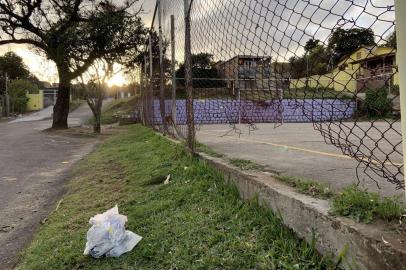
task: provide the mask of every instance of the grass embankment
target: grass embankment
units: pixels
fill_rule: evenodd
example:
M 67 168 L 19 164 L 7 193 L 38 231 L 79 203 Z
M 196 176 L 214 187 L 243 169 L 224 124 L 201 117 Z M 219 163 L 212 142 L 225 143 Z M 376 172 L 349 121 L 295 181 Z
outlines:
M 98 150 L 76 166 L 68 186 L 69 191 L 58 208 L 41 228 L 24 254 L 20 269 L 328 269 L 327 260 L 320 257 L 312 246 L 298 239 L 293 232 L 283 226 L 279 218 L 268 210 L 259 206 L 255 201 L 245 202 L 241 201 L 235 188 L 224 184 L 223 177 L 203 161 L 189 156 L 181 145 L 176 145 L 157 135 L 150 130 L 135 124 L 126 131 L 107 140 Z M 105 258 L 97 260 L 82 255 L 85 244 L 89 218 L 110 208 L 118 203 L 120 212 L 128 216 L 128 228 L 145 238 L 133 250 L 119 258 Z M 161 184 L 169 173 L 172 181 L 167 185 Z
M 108 104 L 105 108 L 103 108 L 101 120 L 101 124 L 113 124 L 119 121 L 120 114 L 121 115 L 128 114 L 133 112 L 135 108 L 138 97 L 134 96 L 132 97 L 119 99 L 115 99 Z M 90 121 L 91 125 L 95 122 L 93 117 Z

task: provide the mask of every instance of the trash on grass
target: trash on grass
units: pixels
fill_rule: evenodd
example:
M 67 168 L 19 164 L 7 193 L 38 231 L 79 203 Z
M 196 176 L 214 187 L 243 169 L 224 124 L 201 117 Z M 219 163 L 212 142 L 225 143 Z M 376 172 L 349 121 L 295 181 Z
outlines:
M 138 244 L 142 237 L 132 232 L 125 229 L 125 224 L 127 221 L 127 217 L 119 214 L 117 204 L 115 207 L 101 214 L 96 215 L 89 220 L 89 222 L 92 226 L 87 233 L 87 243 L 84 251 L 84 255 L 90 255 L 95 258 L 99 258 L 104 255 L 108 257 L 118 257 L 123 254 L 130 251 Z
M 166 178 L 164 182 L 164 185 L 166 185 L 170 183 L 170 181 L 171 175 L 169 174 Z

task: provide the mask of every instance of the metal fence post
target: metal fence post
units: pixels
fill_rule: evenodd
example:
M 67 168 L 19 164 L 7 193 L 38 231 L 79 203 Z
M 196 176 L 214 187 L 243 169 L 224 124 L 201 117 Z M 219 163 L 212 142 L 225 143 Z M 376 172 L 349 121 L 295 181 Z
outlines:
M 193 96 L 192 73 L 191 48 L 191 35 L 190 30 L 191 32 L 190 15 L 190 0 L 184 0 L 184 10 L 185 32 L 185 53 L 184 57 L 185 73 L 185 81 L 186 97 L 187 95 L 186 102 L 187 126 L 188 126 L 187 142 L 188 146 L 192 153 L 194 153 L 195 147 L 195 142 L 194 144 L 195 136 L 194 119 L 193 100 Z
M 150 124 L 150 126 L 153 126 L 154 124 L 154 93 L 153 95 L 154 87 L 154 83 L 153 64 L 153 60 L 152 43 L 151 32 L 149 35 L 149 57 L 150 77 L 150 88 L 149 92 L 147 96 L 148 96 L 147 100 L 148 104 L 148 112 Z
M 9 117 L 10 115 L 10 98 L 8 88 L 8 75 L 6 72 L 5 77 L 5 94 L 6 116 Z
M 171 15 L 171 62 L 172 82 L 172 120 L 174 125 L 176 126 L 176 119 L 177 115 L 176 108 L 176 74 L 175 45 L 175 19 L 174 15 Z
M 159 101 L 160 107 L 160 111 L 163 128 L 163 132 L 167 134 L 168 128 L 167 130 L 165 103 L 165 90 L 164 85 L 165 83 L 164 78 L 165 80 L 164 61 L 164 57 L 163 52 L 164 52 L 162 36 L 163 35 L 162 30 L 162 4 L 160 0 L 158 2 L 158 21 L 159 27 L 158 25 L 159 39 L 159 48 L 160 70 L 160 103 Z
M 139 88 L 141 109 L 140 110 L 140 115 L 141 121 L 143 125 L 146 125 L 145 105 L 143 80 L 144 82 L 143 76 L 144 76 L 142 67 L 142 63 L 139 68 Z M 145 54 L 144 56 L 144 64 L 145 62 Z
M 400 96 L 401 118 L 402 134 L 403 156 L 403 160 L 404 168 L 406 168 L 406 32 L 406 0 L 395 0 L 396 29 L 397 47 L 397 54 L 396 59 L 399 71 L 399 82 Z
M 147 74 L 147 56 L 145 52 L 144 57 L 144 74 L 142 84 L 144 84 L 143 93 L 143 112 L 145 120 L 145 123 L 144 123 L 147 127 L 149 124 L 148 105 L 148 99 Z

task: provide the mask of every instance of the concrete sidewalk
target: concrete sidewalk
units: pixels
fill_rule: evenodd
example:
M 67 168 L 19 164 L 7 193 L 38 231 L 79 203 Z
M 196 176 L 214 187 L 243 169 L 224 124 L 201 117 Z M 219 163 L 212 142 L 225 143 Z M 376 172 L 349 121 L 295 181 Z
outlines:
M 48 119 L 52 117 L 53 111 L 53 106 L 50 106 L 42 110 L 26 115 L 9 122 L 10 123 L 28 122 L 33 121 L 39 121 Z

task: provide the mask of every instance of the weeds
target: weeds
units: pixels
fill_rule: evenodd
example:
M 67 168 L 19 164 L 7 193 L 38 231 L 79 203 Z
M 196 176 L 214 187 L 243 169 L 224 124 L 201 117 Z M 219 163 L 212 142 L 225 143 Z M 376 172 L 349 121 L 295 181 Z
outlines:
M 275 178 L 295 188 L 301 193 L 314 197 L 323 199 L 327 199 L 332 197 L 333 196 L 333 192 L 325 185 L 321 183 L 315 181 L 307 180 L 303 180 L 299 178 L 295 177 L 287 176 L 276 176 Z
M 226 156 L 215 151 L 206 145 L 205 144 L 197 143 L 196 144 L 196 149 L 198 152 L 202 152 L 210 156 L 218 158 L 222 158 Z
M 333 200 L 331 213 L 337 215 L 346 216 L 354 219 L 359 222 L 370 223 L 376 218 L 380 218 L 384 220 L 389 221 L 400 218 L 403 211 L 403 207 L 398 199 L 394 197 L 389 197 L 381 199 L 377 193 L 370 193 L 365 190 L 361 190 L 355 185 L 346 188 L 338 195 L 334 196 Z
M 229 161 L 231 164 L 243 170 L 247 170 L 260 171 L 265 169 L 265 167 L 252 161 L 243 159 L 235 158 L 230 158 Z

